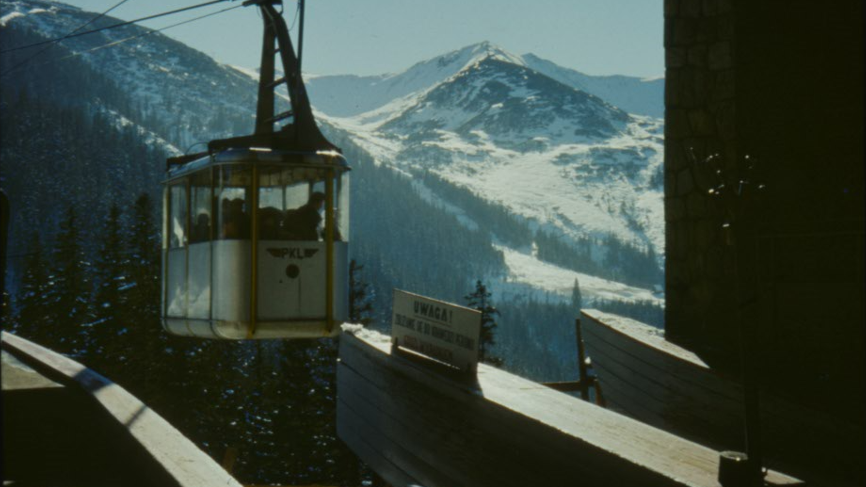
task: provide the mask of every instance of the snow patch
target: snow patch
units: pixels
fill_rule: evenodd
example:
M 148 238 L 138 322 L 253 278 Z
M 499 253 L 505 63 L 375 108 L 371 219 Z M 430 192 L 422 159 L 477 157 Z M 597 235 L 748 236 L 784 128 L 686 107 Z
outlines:
M 0 17 L 0 26 L 4 27 L 6 26 L 8 22 L 16 18 L 23 17 L 26 15 L 20 12 L 16 11 Z
M 364 327 L 363 325 L 357 324 L 344 324 L 341 325 L 343 332 L 351 334 L 365 341 L 373 343 L 390 344 L 391 340 L 390 336 Z
M 570 297 L 575 280 L 577 279 L 583 296 L 592 300 L 599 299 L 625 301 L 649 301 L 657 305 L 664 305 L 664 300 L 655 296 L 651 290 L 630 286 L 617 282 L 569 270 L 541 261 L 530 253 L 522 252 L 503 246 L 497 248 L 502 251 L 508 268 L 508 283 L 521 284 L 553 293 L 562 297 Z

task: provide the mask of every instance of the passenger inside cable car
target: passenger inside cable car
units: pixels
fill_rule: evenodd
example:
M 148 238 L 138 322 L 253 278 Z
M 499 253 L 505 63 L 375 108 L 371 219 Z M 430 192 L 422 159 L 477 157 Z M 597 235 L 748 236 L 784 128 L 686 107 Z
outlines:
M 209 141 L 207 152 L 168 158 L 164 200 L 162 321 L 165 330 L 178 335 L 231 339 L 268 338 L 310 338 L 337 335 L 340 324 L 348 320 L 348 164 L 338 148 L 327 140 L 317 127 L 300 74 L 300 49 L 296 57 L 284 18 L 273 7 L 281 2 L 246 2 L 260 7 L 265 24 L 254 134 Z M 291 110 L 276 114 L 276 87 L 287 89 Z M 275 64 L 279 59 L 285 76 L 275 80 Z
M 343 237 L 348 228 L 348 168 L 340 155 L 311 159 L 273 153 L 273 162 L 253 161 L 247 151 L 232 151 L 208 160 L 197 161 L 171 171 L 166 188 L 166 215 L 164 323 L 169 331 L 176 334 L 230 339 L 329 336 L 336 332 L 335 325 L 346 319 L 348 246 Z

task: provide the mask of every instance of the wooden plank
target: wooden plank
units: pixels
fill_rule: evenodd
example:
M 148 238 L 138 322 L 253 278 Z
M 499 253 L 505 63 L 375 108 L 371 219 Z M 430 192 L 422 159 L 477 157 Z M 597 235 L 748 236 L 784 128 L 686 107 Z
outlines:
M 723 396 L 712 389 L 693 387 L 690 383 L 679 379 L 678 369 L 684 366 L 676 362 L 673 367 L 665 368 L 663 359 L 655 363 L 636 358 L 627 348 L 636 346 L 628 342 L 611 343 L 593 330 L 596 326 L 592 320 L 585 320 L 587 347 L 610 406 L 626 411 L 635 418 L 667 430 L 676 425 L 674 432 L 694 441 L 719 449 L 734 449 L 741 444 L 741 428 L 731 427 L 742 424 L 742 402 L 730 397 Z
M 52 351 L 7 332 L 2 332 L 2 348 L 50 379 L 71 388 L 79 389 L 92 397 L 97 408 L 102 407 L 104 416 L 110 418 L 121 427 L 180 485 L 186 487 L 208 487 L 216 485 L 231 487 L 242 486 L 207 455 L 161 417 L 121 387 L 82 365 Z
M 10 354 L 6 351 L 2 351 L 2 381 L 2 391 L 8 391 L 30 389 L 55 388 L 62 388 L 62 385 L 45 377 Z
M 391 487 L 423 486 L 424 484 L 418 481 L 391 460 L 386 452 L 390 449 L 388 445 L 383 444 L 384 440 L 377 433 L 375 429 L 355 420 L 344 402 L 338 402 L 337 415 L 345 419 L 337 427 L 339 437 L 366 463 L 381 477 L 385 479 Z
M 340 349 L 338 431 L 362 431 L 379 445 L 379 454 L 401 470 L 424 479 L 426 487 L 453 486 L 600 485 L 668 485 L 717 486 L 718 453 L 623 416 L 486 365 L 479 366 L 477 381 L 468 383 L 441 376 L 419 363 L 391 354 L 387 339 L 375 339 L 369 331 L 361 337 L 344 334 Z M 774 485 L 801 485 L 798 480 L 772 473 L 769 482 Z M 442 474 L 438 479 L 424 472 L 424 467 Z M 368 449 L 378 447 L 368 442 Z
M 463 398 L 439 395 L 435 391 L 389 370 L 380 371 L 371 381 L 354 371 L 360 360 L 348 361 L 344 358 L 341 363 L 341 379 L 338 383 L 338 394 L 341 402 L 351 403 L 363 416 L 365 420 L 373 424 L 405 450 L 414 452 L 412 457 L 404 458 L 405 469 L 414 473 L 418 467 L 414 457 L 425 458 L 448 457 L 448 462 L 438 461 L 434 468 L 449 475 L 447 482 L 429 485 L 512 485 L 508 481 L 526 484 L 541 474 L 538 466 L 531 464 L 510 479 L 500 471 L 477 468 L 478 464 L 488 465 L 519 460 L 507 443 L 516 441 L 514 437 L 494 438 L 490 435 L 481 434 L 480 425 L 471 424 L 462 412 L 478 407 Z M 497 417 L 487 418 L 486 426 L 496 428 Z M 464 455 L 467 449 L 477 450 L 475 457 Z M 376 410 L 366 407 L 365 403 L 374 404 Z M 365 370 L 376 364 L 362 364 Z M 531 437 L 522 440 L 532 441 Z M 433 403 L 437 408 L 430 408 Z
M 588 336 L 586 340 L 588 347 L 606 344 L 634 357 L 631 361 L 641 368 L 656 369 L 661 380 L 669 381 L 669 387 L 680 388 L 711 396 L 706 400 L 722 401 L 734 407 L 739 405 L 742 393 L 739 384 L 730 378 L 721 376 L 693 354 L 678 346 L 667 342 L 652 327 L 630 319 L 594 310 L 581 311 L 586 319 L 582 320 L 582 325 Z
M 584 310 L 582 324 L 587 348 L 609 405 L 617 410 L 655 426 L 717 448 L 742 449 L 742 390 L 736 382 L 711 370 L 692 354 L 673 344 L 663 344 L 657 330 L 633 320 L 593 310 Z M 834 470 L 827 465 L 837 465 L 851 471 L 862 470 L 863 427 L 840 421 L 764 391 L 761 395 L 763 449 L 766 463 L 772 467 L 784 469 L 804 478 L 816 480 L 822 485 L 846 485 L 845 480 L 831 479 Z
M 447 398 L 437 397 L 432 391 L 390 376 L 385 382 L 391 385 L 387 390 L 381 389 L 355 373 L 346 376 L 347 380 L 339 384 L 339 393 L 342 401 L 356 405 L 363 418 L 372 418 L 381 431 L 404 449 L 415 453 L 418 458 L 430 459 L 439 456 L 450 458 L 447 462 L 439 462 L 434 466 L 425 463 L 422 468 L 431 468 L 448 476 L 445 482 L 427 482 L 431 485 L 504 485 L 508 482 L 529 483 L 543 474 L 537 462 L 527 462 L 529 466 L 515 475 L 493 470 L 487 472 L 482 468 L 476 468 L 478 464 L 491 465 L 501 462 L 507 463 L 524 461 L 513 450 L 515 439 L 499 432 L 485 435 L 482 429 L 485 425 L 469 423 L 464 412 L 473 409 L 472 405 Z M 463 453 L 468 450 L 475 450 L 479 453 L 470 458 Z M 437 409 L 427 408 L 425 404 L 437 404 Z M 407 463 L 415 464 L 414 458 L 409 458 Z M 420 481 L 425 476 L 415 475 Z M 399 384 L 399 390 L 395 390 L 394 384 Z M 520 440 L 532 441 L 531 437 Z M 406 467 L 413 474 L 413 468 Z

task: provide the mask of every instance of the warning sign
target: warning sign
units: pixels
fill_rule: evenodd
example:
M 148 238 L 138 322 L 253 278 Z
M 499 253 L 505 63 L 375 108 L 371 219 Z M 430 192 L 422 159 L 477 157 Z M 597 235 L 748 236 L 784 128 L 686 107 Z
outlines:
M 475 370 L 478 360 L 478 346 L 481 324 L 481 315 L 479 311 L 395 289 L 393 301 L 392 336 L 396 345 L 416 352 L 457 367 L 465 371 Z

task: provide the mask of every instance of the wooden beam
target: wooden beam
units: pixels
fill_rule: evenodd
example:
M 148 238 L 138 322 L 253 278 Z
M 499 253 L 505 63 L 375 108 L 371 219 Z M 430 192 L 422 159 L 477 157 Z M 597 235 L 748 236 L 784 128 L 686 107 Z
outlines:
M 592 386 L 592 383 L 583 384 L 579 379 L 578 381 L 546 382 L 541 384 L 545 386 L 557 391 L 564 392 L 572 392 L 585 391 Z
M 171 484 L 183 487 L 206 487 L 219 485 L 225 487 L 240 487 L 242 486 L 206 454 L 160 416 L 118 385 L 73 360 L 10 333 L 2 332 L 2 349 L 50 380 L 77 392 L 76 397 L 81 396 L 83 401 L 89 403 L 88 412 L 105 419 L 112 425 L 112 431 L 123 432 L 118 441 L 125 441 L 130 438 L 141 447 L 145 464 L 154 466 L 153 477 L 171 479 Z M 141 485 L 142 479 L 129 479 L 129 485 Z M 162 481 L 161 485 L 170 485 Z
M 610 408 L 648 424 L 713 448 L 742 451 L 744 447 L 742 388 L 738 381 L 718 373 L 693 353 L 665 340 L 660 330 L 631 319 L 595 310 L 583 310 L 582 326 L 587 350 Z M 854 485 L 847 479 L 836 479 L 840 472 L 859 472 L 855 476 L 862 479 L 863 465 L 863 426 L 832 417 L 766 391 L 761 391 L 762 437 L 766 463 L 772 468 L 783 469 L 817 485 L 838 486 Z
M 477 381 L 469 382 L 443 376 L 419 361 L 392 354 L 387 338 L 365 330 L 360 337 L 345 332 L 341 340 L 338 374 L 338 434 L 361 458 L 394 487 L 421 485 L 428 487 L 562 485 L 696 486 L 717 487 L 718 452 L 487 365 L 479 365 Z M 768 477 L 769 485 L 803 485 L 795 479 L 773 472 Z

